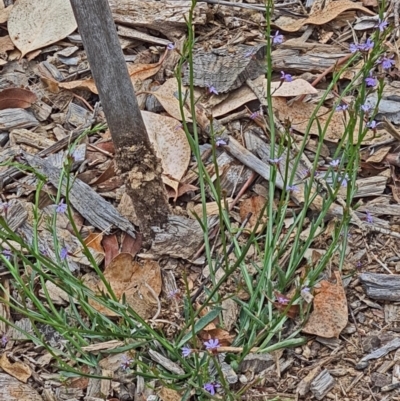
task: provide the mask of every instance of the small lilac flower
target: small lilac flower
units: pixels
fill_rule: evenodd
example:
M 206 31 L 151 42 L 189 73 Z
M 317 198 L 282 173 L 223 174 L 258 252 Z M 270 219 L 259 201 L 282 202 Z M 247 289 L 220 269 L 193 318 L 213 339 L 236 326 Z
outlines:
M 298 186 L 294 185 L 288 185 L 286 188 L 287 191 L 294 192 L 298 192 L 299 190 Z
M 331 167 L 338 167 L 340 163 L 340 160 L 338 159 L 334 159 L 336 160 L 333 160 L 329 163 Z
M 364 112 L 365 113 L 369 113 L 371 110 L 371 106 L 367 104 L 363 104 L 362 106 L 361 104 L 361 108 Z
M 367 122 L 367 127 L 373 130 L 376 130 L 378 123 L 374 120 L 370 121 L 368 124 Z
M 304 292 L 310 292 L 310 287 L 306 286 L 305 286 L 303 287 L 302 287 L 301 291 Z
M 251 113 L 249 117 L 250 119 L 254 120 L 260 116 L 260 112 L 256 111 L 256 112 Z
M 384 20 L 382 20 L 379 18 L 378 24 L 377 26 L 380 32 L 383 32 L 388 25 L 388 22 Z
M 169 50 L 174 50 L 175 48 L 175 44 L 171 42 L 172 43 L 168 43 L 167 48 Z
M 227 145 L 228 144 L 227 141 L 221 138 L 216 138 L 215 143 L 216 146 L 218 147 L 222 147 Z
M 127 370 L 129 368 L 133 361 L 134 360 L 127 355 L 125 353 L 123 356 L 122 354 L 120 368 L 124 370 Z
M 12 252 L 10 250 L 6 249 L 5 248 L 2 252 L 3 256 L 8 260 L 10 260 L 11 256 L 12 256 Z
M 219 383 L 215 382 L 208 382 L 210 383 L 205 383 L 203 387 L 206 391 L 208 391 L 211 395 L 215 395 L 216 393 L 216 389 L 222 386 Z
M 56 211 L 56 212 L 60 214 L 64 214 L 65 213 L 67 209 L 67 205 L 65 203 L 64 205 L 64 201 L 62 198 L 60 202 L 57 206 Z
M 276 31 L 274 36 L 272 36 L 272 43 L 275 45 L 281 44 L 282 43 L 284 38 L 283 35 L 279 34 L 279 30 L 277 31 Z
M 395 62 L 393 59 L 394 56 L 393 56 L 389 58 L 387 57 L 383 57 L 380 61 L 381 64 L 383 69 L 391 69 Z
M 207 85 L 208 90 L 209 94 L 213 94 L 218 95 L 218 92 L 215 87 L 211 85 Z
M 1 202 L 0 204 L 0 208 L 4 211 L 6 212 L 10 207 L 10 204 L 6 202 Z
M 346 188 L 348 185 L 349 178 L 347 174 L 345 174 L 342 179 L 340 183 L 340 185 L 344 188 Z
M 360 269 L 362 267 L 362 263 L 359 261 L 357 261 L 356 266 L 357 269 Z
M 284 305 L 288 305 L 290 301 L 290 299 L 282 295 L 276 295 L 276 300 L 279 304 Z
M 206 349 L 211 351 L 215 350 L 219 347 L 221 346 L 218 339 L 211 339 L 208 341 L 204 342 Z
M 186 346 L 182 348 L 182 356 L 186 358 L 187 357 L 192 353 L 192 349 L 189 347 Z
M 350 52 L 353 53 L 354 53 L 360 50 L 360 49 L 359 45 L 355 43 L 351 43 L 349 47 Z
M 283 71 L 281 71 L 281 81 L 288 82 L 292 82 L 293 80 L 292 76 L 289 74 L 285 74 L 285 72 Z
M 376 78 L 371 75 L 369 77 L 365 78 L 366 85 L 369 87 L 374 87 L 376 86 L 378 82 Z
M 59 255 L 61 260 L 65 260 L 66 259 L 68 255 L 68 251 L 67 248 L 63 247 L 60 251 L 60 255 Z
M 178 289 L 173 289 L 175 290 L 171 290 L 168 294 L 168 298 L 179 298 L 180 290 Z
M 268 160 L 268 161 L 270 164 L 279 165 L 280 162 L 282 161 L 283 157 L 277 157 L 279 158 L 269 159 Z
M 366 213 L 366 221 L 370 224 L 374 223 L 373 222 L 373 217 L 367 210 Z
M 7 344 L 9 340 L 7 336 L 5 335 L 3 335 L 1 339 L 1 346 L 4 348 Z
M 367 51 L 371 50 L 374 46 L 374 43 L 369 37 L 366 42 L 358 45 L 359 50 L 367 52 Z
M 176 131 L 180 130 L 178 129 L 183 129 L 183 124 L 178 124 L 175 128 Z
M 347 110 L 349 106 L 347 104 L 344 104 L 336 106 L 335 111 L 338 112 Z

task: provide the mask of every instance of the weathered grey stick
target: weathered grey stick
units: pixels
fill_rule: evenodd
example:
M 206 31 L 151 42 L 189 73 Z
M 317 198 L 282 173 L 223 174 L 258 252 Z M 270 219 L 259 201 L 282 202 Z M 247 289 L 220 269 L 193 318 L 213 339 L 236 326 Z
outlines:
M 69 200 L 73 207 L 86 219 L 95 227 L 109 234 L 111 227 L 115 226 L 135 238 L 135 227 L 125 218 L 109 203 L 99 195 L 88 185 L 82 181 L 70 175 Z M 34 168 L 42 174 L 45 175 L 54 186 L 58 187 L 61 176 L 60 170 L 52 165 L 47 161 L 39 157 L 24 153 L 24 156 L 30 166 Z M 67 179 L 64 177 L 61 190 L 64 197 L 67 191 Z

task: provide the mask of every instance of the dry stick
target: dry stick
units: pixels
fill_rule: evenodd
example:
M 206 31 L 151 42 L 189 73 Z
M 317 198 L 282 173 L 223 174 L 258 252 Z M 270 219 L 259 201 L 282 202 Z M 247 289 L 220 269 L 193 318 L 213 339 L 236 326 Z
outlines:
M 202 292 L 204 288 L 210 281 L 210 279 L 211 275 L 210 274 L 203 282 L 199 287 L 195 294 L 191 296 L 191 302 L 193 303 L 199 296 Z M 243 231 L 245 227 L 250 219 L 253 213 L 249 212 L 240 227 L 234 238 L 237 240 Z M 226 256 L 227 256 L 233 251 L 234 247 L 234 243 L 233 240 L 230 246 L 227 251 Z M 215 273 L 217 272 L 220 267 L 223 258 L 221 257 L 217 263 L 216 266 Z

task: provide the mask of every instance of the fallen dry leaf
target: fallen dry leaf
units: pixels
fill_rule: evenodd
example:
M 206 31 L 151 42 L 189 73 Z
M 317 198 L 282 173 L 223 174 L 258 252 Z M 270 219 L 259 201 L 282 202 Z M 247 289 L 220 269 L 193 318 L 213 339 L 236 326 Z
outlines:
M 242 223 L 248 214 L 248 213 L 252 213 L 249 221 L 246 227 L 247 230 L 253 230 L 258 222 L 259 225 L 257 231 L 258 234 L 262 229 L 263 225 L 266 221 L 266 217 L 263 216 L 260 220 L 260 214 L 262 210 L 266 203 L 266 199 L 261 196 L 253 196 L 253 197 L 246 199 L 241 202 L 239 212 Z
M 37 100 L 37 96 L 29 90 L 20 88 L 8 88 L 0 91 L 0 110 L 11 108 L 21 108 L 23 109 L 28 108 Z
M 96 250 L 97 252 L 105 254 L 105 251 L 101 243 L 102 243 L 103 238 L 103 234 L 98 232 L 93 232 L 88 235 L 88 237 L 86 237 L 84 241 L 87 246 L 92 249 Z
M 178 94 L 178 83 L 176 78 L 170 78 L 163 83 L 156 91 L 150 93 L 155 96 L 160 103 L 170 116 L 180 121 L 182 121 L 178 97 L 174 96 Z M 191 116 L 189 111 L 184 108 L 185 119 L 190 122 Z M 182 88 L 183 94 L 186 88 Z
M 14 49 L 15 47 L 9 36 L 10 35 L 8 35 L 0 37 L 0 52 L 3 53 Z
M 131 306 L 133 310 L 143 318 L 147 319 L 151 317 L 158 302 L 158 297 L 161 291 L 161 271 L 157 261 L 145 260 L 142 265 L 134 261 L 132 255 L 127 253 L 121 253 L 115 257 L 109 265 L 104 269 L 104 276 L 119 301 L 125 296 L 126 304 Z M 103 293 L 107 293 L 106 287 L 96 274 L 91 273 L 84 275 L 83 280 L 85 284 L 99 295 Z M 88 302 L 98 311 L 108 316 L 116 316 L 116 313 L 112 311 L 95 301 L 91 300 Z
M 202 340 L 204 343 L 204 341 L 208 341 L 210 339 L 218 339 L 221 345 L 224 346 L 230 346 L 235 338 L 235 334 L 231 334 L 227 331 L 220 328 L 207 328 L 208 326 L 203 329 L 203 330 L 199 332 L 199 336 Z
M 8 21 L 8 30 L 10 37 L 14 44 L 21 52 L 21 58 L 31 51 L 42 48 L 63 39 L 75 30 L 77 26 L 71 5 L 69 0 L 40 0 L 39 2 L 35 0 L 19 0 L 14 6 L 10 13 Z
M 3 1 L 1 1 L 0 4 L 0 24 L 6 23 L 9 18 L 9 15 L 13 7 L 13 5 L 11 5 L 6 8 Z
M 157 156 L 161 159 L 163 170 L 163 182 L 172 188 L 177 194 L 180 181 L 186 172 L 190 161 L 191 152 L 189 143 L 185 133 L 179 125 L 179 122 L 173 118 L 145 111 L 141 111 L 146 126 L 149 137 L 155 149 Z
M 23 382 L 23 383 L 27 383 L 27 382 L 30 376 L 31 378 L 32 373 L 30 367 L 25 364 L 21 362 L 19 362 L 11 363 L 8 359 L 5 352 L 1 355 L 0 361 L 0 365 L 1 369 L 2 369 L 10 375 Z
M 307 18 L 288 21 L 290 20 L 286 19 L 284 24 L 280 24 L 278 19 L 275 24 L 279 29 L 288 32 L 296 32 L 305 25 L 311 24 L 316 25 L 321 25 L 325 24 L 338 17 L 339 15 L 348 10 L 359 10 L 364 12 L 370 15 L 376 15 L 368 9 L 357 3 L 347 0 L 343 0 L 339 1 L 335 1 L 328 4 L 324 9 L 316 11 L 314 14 Z
M 104 249 L 105 253 L 105 267 L 107 267 L 111 262 L 119 253 L 119 246 L 118 241 L 115 234 L 111 234 L 113 235 L 107 235 L 103 237 L 102 241 L 102 245 Z
M 326 338 L 338 338 L 342 330 L 346 327 L 348 320 L 348 312 L 347 301 L 341 278 L 340 272 L 335 272 L 336 284 L 333 284 L 325 280 L 321 281 L 319 289 L 316 289 L 316 294 L 314 298 L 313 306 L 314 308 L 305 326 L 302 331 L 305 333 L 315 335 Z
M 303 79 L 294 79 L 292 82 L 271 82 L 271 95 L 274 97 L 293 97 L 302 95 L 313 94 L 317 94 L 318 92 L 310 83 Z M 265 97 L 266 95 L 266 81 L 265 79 L 264 92 Z

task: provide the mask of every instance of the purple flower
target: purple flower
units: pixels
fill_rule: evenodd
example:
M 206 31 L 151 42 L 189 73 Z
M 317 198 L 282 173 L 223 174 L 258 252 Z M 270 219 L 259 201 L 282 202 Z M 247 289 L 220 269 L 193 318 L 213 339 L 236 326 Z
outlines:
M 3 256 L 8 260 L 10 260 L 11 256 L 12 256 L 12 252 L 10 250 L 6 249 L 5 248 L 2 252 Z
M 0 204 L 0 208 L 4 211 L 6 212 L 10 207 L 10 204 L 6 202 L 1 202 Z
M 373 222 L 373 217 L 367 210 L 366 213 L 366 221 L 370 224 L 374 223 Z
M 374 43 L 369 37 L 366 42 L 363 44 L 359 44 L 358 46 L 359 50 L 367 52 L 367 51 L 371 50 L 374 46 Z
M 280 294 L 279 294 L 277 295 L 276 296 L 276 300 L 279 304 L 284 305 L 288 305 L 290 301 L 290 299 Z
M 120 368 L 124 370 L 127 370 L 129 368 L 133 361 L 134 360 L 127 355 L 125 353 L 123 356 L 122 354 Z
M 299 190 L 298 186 L 294 185 L 288 185 L 286 188 L 287 191 L 294 192 L 298 192 Z
M 7 336 L 5 335 L 3 335 L 1 339 L 1 346 L 4 347 L 6 346 L 9 340 Z
M 176 131 L 180 130 L 178 129 L 183 129 L 183 124 L 178 124 L 175 128 Z
M 175 290 L 171 290 L 168 294 L 168 298 L 179 298 L 180 290 L 178 289 L 173 289 Z
M 348 182 L 349 178 L 347 174 L 345 174 L 342 179 L 340 183 L 342 187 L 346 188 L 348 186 Z
M 221 346 L 218 339 L 211 339 L 208 341 L 204 342 L 204 346 L 205 346 L 207 350 L 211 350 L 211 351 L 215 350 L 219 347 Z
M 62 247 L 60 251 L 60 255 L 59 255 L 61 260 L 65 260 L 66 259 L 68 255 L 68 251 L 67 248 L 63 247 L 63 249 Z
M 388 69 L 392 68 L 392 67 L 395 63 L 395 61 L 393 59 L 394 56 L 393 56 L 389 58 L 387 57 L 383 57 L 380 61 L 381 64 L 383 69 Z
M 250 119 L 254 120 L 260 116 L 260 112 L 256 111 L 256 112 L 251 113 L 249 117 Z
M 209 94 L 213 94 L 218 95 L 218 92 L 215 87 L 211 85 L 207 85 L 208 90 Z
M 280 30 L 276 31 L 274 36 L 272 38 L 272 43 L 275 45 L 281 44 L 282 43 L 284 38 L 283 35 L 279 34 L 279 31 Z
M 336 160 L 333 160 L 329 163 L 331 167 L 338 167 L 340 163 L 340 160 L 338 159 L 334 159 Z
M 227 141 L 221 138 L 216 138 L 216 139 L 215 143 L 217 147 L 219 147 L 226 146 L 228 144 Z
M 186 358 L 187 357 L 192 353 L 192 349 L 186 346 L 182 348 L 182 356 Z
M 379 18 L 378 24 L 377 26 L 380 32 L 383 32 L 388 25 L 388 22 L 384 20 L 382 20 Z
M 378 82 L 376 78 L 371 75 L 373 74 L 370 74 L 370 76 L 366 78 L 365 79 L 366 85 L 369 87 L 374 87 L 376 86 Z
M 285 72 L 283 71 L 281 71 L 281 81 L 288 82 L 292 82 L 293 80 L 292 76 L 289 74 L 285 74 Z
M 354 53 L 360 50 L 360 49 L 359 45 L 355 43 L 351 43 L 349 47 L 350 52 L 353 53 Z
M 219 383 L 215 382 L 208 382 L 210 383 L 205 383 L 203 387 L 206 391 L 208 391 L 211 395 L 215 395 L 217 387 L 218 388 L 222 386 Z
M 279 164 L 283 158 L 284 157 L 277 157 L 279 158 L 269 159 L 268 160 L 268 161 L 270 164 L 279 165 Z
M 371 110 L 371 106 L 365 103 L 366 104 L 361 105 L 361 109 L 366 113 L 369 113 Z
M 374 120 L 370 121 L 368 124 L 367 122 L 367 127 L 373 130 L 376 130 L 378 123 Z
M 64 214 L 65 213 L 67 209 L 67 205 L 63 203 L 65 202 L 64 201 L 63 198 L 57 206 L 56 211 L 56 212 L 60 214 Z
M 168 43 L 167 48 L 169 50 L 174 50 L 175 48 L 175 44 L 171 42 L 172 43 Z
M 349 106 L 347 104 L 344 104 L 336 106 L 335 111 L 338 112 L 347 110 Z

